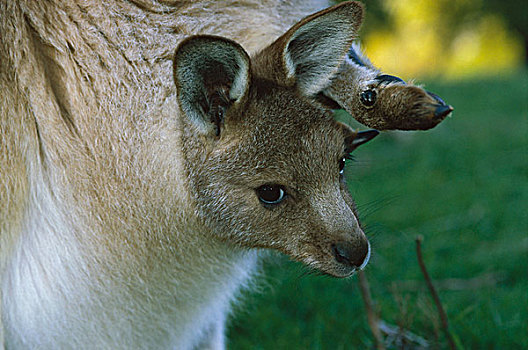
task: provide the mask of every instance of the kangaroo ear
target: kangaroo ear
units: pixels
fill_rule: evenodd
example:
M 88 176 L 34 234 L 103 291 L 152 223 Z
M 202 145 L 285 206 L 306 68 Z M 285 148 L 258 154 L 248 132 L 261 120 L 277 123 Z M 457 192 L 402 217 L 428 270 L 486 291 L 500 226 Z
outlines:
M 349 126 L 341 122 L 336 122 L 341 129 L 345 138 L 345 152 L 350 153 L 360 146 L 366 143 L 374 138 L 379 135 L 379 131 L 373 129 L 364 131 L 360 131 L 358 132 L 354 130 Z
M 366 143 L 371 140 L 378 135 L 379 135 L 379 131 L 372 129 L 370 130 L 363 131 L 357 132 L 357 133 L 354 138 L 350 140 L 345 140 L 349 142 L 347 142 L 347 151 L 351 152 L 361 145 L 362 145 Z
M 280 84 L 289 86 L 295 84 L 303 94 L 312 96 L 320 92 L 329 85 L 332 78 L 336 73 L 340 64 L 344 61 L 346 55 L 356 37 L 363 18 L 363 7 L 361 3 L 355 2 L 345 2 L 314 14 L 300 21 L 272 44 L 255 57 L 256 72 L 257 71 Z M 270 69 L 277 66 L 277 62 L 281 63 L 278 68 Z
M 206 133 L 214 131 L 218 137 L 223 126 L 224 115 L 232 105 L 241 104 L 247 95 L 249 89 L 250 75 L 250 61 L 249 57 L 242 47 L 235 42 L 225 38 L 212 36 L 193 36 L 183 41 L 176 50 L 174 58 L 174 77 L 177 89 L 178 102 L 181 109 L 191 121 Z

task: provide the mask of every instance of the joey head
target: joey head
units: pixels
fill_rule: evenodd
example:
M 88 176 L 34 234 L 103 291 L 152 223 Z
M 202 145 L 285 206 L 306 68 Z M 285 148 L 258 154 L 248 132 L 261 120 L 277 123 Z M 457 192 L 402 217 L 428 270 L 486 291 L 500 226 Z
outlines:
M 354 203 L 347 190 L 343 175 L 344 159 L 359 146 L 377 135 L 377 131 L 355 132 L 347 126 L 334 120 L 332 111 L 323 106 L 316 97 L 331 80 L 355 35 L 354 12 L 358 8 L 344 6 L 330 13 L 310 19 L 304 24 L 296 26 L 253 59 L 235 42 L 215 36 L 195 36 L 183 42 L 176 51 L 174 62 L 174 75 L 178 90 L 179 105 L 185 117 L 181 119 L 184 141 L 185 166 L 190 176 L 190 190 L 199 214 L 212 230 L 213 238 L 247 248 L 269 248 L 281 251 L 309 266 L 338 277 L 346 277 L 365 266 L 370 256 L 370 245 L 358 221 Z M 276 59 L 279 64 L 271 66 L 269 62 Z

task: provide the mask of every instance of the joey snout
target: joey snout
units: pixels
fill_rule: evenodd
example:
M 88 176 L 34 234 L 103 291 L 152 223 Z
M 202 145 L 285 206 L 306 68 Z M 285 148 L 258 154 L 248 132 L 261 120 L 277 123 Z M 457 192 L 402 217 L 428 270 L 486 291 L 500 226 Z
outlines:
M 362 228 L 355 212 L 353 200 L 343 187 L 337 189 L 331 188 L 322 191 L 320 195 L 313 195 L 311 203 L 312 212 L 311 219 L 312 234 L 309 235 L 310 239 L 307 243 L 313 247 L 306 252 L 311 252 L 311 258 L 318 263 L 310 264 L 323 272 L 336 277 L 348 277 L 357 271 L 363 269 L 369 261 L 371 250 L 369 241 Z
M 367 264 L 370 258 L 371 251 L 370 244 L 363 232 L 358 235 L 350 236 L 345 239 L 338 239 L 334 241 L 327 246 L 327 262 L 325 272 L 326 272 L 336 277 L 348 277 L 357 271 L 362 270 Z
M 352 241 L 343 241 L 332 244 L 332 250 L 336 260 L 339 263 L 357 270 L 362 270 L 367 264 L 369 260 L 370 256 L 370 244 L 367 239 L 359 239 Z

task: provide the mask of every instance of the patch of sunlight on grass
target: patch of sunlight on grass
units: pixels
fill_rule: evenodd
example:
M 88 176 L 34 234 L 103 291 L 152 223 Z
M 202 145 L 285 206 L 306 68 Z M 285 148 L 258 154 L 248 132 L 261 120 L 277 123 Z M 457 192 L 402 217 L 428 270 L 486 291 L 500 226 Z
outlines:
M 495 15 L 488 15 L 482 19 L 478 26 L 467 28 L 458 35 L 452 43 L 450 50 L 451 54 L 448 59 L 445 72 L 446 76 L 450 78 L 495 73 L 500 73 L 514 69 L 520 65 L 522 61 L 523 48 L 520 40 L 507 31 L 504 21 L 499 17 Z
M 385 28 L 367 33 L 363 39 L 363 44 L 372 62 L 386 72 L 399 75 L 405 78 L 424 77 L 441 77 L 449 80 L 479 76 L 493 76 L 513 71 L 521 67 L 524 61 L 524 51 L 521 38 L 509 29 L 504 19 L 497 14 L 489 14 L 465 21 L 453 22 L 460 8 L 445 0 L 403 0 L 397 2 L 386 0 L 384 4 L 389 14 L 389 29 Z M 465 0 L 465 7 L 477 9 L 480 2 L 476 0 Z

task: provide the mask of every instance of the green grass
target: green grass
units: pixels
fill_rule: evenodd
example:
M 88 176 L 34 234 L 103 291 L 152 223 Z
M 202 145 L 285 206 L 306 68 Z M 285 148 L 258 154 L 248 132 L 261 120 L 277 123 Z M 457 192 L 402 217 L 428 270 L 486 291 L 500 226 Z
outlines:
M 414 239 L 419 233 L 425 237 L 423 243 L 424 259 L 434 280 L 454 278 L 467 279 L 491 274 L 499 279 L 497 283 L 459 290 L 444 289 L 439 292 L 450 321 L 450 328 L 462 349 L 528 349 L 528 74 L 524 71 L 514 76 L 451 84 L 427 84 L 427 88 L 437 93 L 456 108 L 453 116 L 436 128 L 426 132 L 403 132 L 385 133 L 356 152 L 357 161 L 347 165 L 347 176 L 351 192 L 358 204 L 366 230 L 373 244 L 374 254 L 366 271 L 381 318 L 390 323 L 400 325 L 442 348 L 446 347 L 445 337 L 438 329 L 438 319 L 427 290 L 403 288 L 399 282 L 412 280 L 421 286 L 423 281 L 416 259 Z M 243 305 L 236 313 L 228 333 L 230 349 L 371 349 L 373 344 L 356 278 L 341 280 L 307 274 L 301 265 L 280 256 L 265 264 L 265 278 L 258 291 L 246 295 Z

